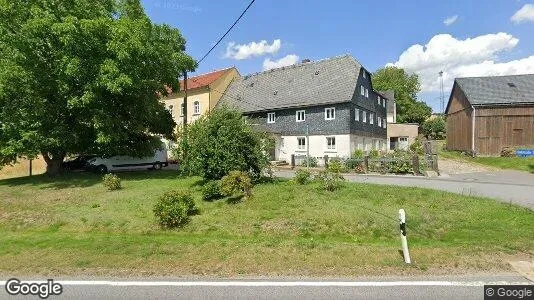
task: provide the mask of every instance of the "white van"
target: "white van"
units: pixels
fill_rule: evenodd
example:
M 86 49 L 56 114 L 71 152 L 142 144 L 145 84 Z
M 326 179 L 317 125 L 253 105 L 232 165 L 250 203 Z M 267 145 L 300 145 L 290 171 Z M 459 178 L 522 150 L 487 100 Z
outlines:
M 154 156 L 141 158 L 125 156 L 117 156 L 106 158 L 99 158 L 101 157 L 94 158 L 88 161 L 88 168 L 99 173 L 105 173 L 113 171 L 141 169 L 148 169 L 160 170 L 164 167 L 168 167 L 168 157 L 166 148 L 164 146 L 163 149 L 156 150 Z

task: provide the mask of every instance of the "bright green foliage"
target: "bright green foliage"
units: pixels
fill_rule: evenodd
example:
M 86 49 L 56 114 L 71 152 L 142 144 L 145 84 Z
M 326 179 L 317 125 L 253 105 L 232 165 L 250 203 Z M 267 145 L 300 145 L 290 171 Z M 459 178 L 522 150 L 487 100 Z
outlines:
M 357 149 L 353 152 L 352 157 L 353 158 L 360 159 L 364 158 L 365 154 L 363 150 L 359 149 Z
M 170 136 L 175 126 L 171 116 L 158 100 L 159 96 L 167 94 L 167 88 L 177 89 L 177 77 L 185 70 L 194 70 L 196 62 L 185 53 L 185 40 L 177 29 L 152 23 L 145 14 L 138 0 L 69 0 L 61 1 L 39 0 L 0 0 L 0 164 L 6 164 L 21 156 L 33 157 L 42 154 L 48 166 L 47 173 L 58 173 L 64 157 L 69 154 L 90 153 L 101 155 L 119 155 L 141 156 L 148 155 L 160 145 L 159 139 L 151 134 Z
M 432 111 L 430 107 L 423 102 L 417 100 L 417 94 L 420 90 L 420 85 L 418 76 L 415 74 L 408 75 L 404 69 L 390 66 L 385 68 L 379 69 L 372 77 L 373 88 L 376 90 L 393 90 L 395 93 L 397 112 L 397 122 L 402 123 L 416 123 L 421 124 L 430 116 Z
M 338 158 L 333 158 L 328 162 L 327 169 L 332 172 L 338 174 L 346 171 L 346 168 L 344 163 Z
M 107 174 L 103 176 L 102 180 L 102 184 L 109 190 L 118 190 L 122 188 L 120 179 L 117 175 L 113 174 Z
M 424 149 L 420 138 L 418 136 L 412 144 L 411 144 L 409 148 L 410 148 L 410 151 L 414 153 L 419 155 L 423 155 L 424 153 Z
M 423 134 L 427 139 L 440 140 L 445 139 L 446 137 L 446 124 L 445 120 L 442 116 L 438 116 L 438 117 L 431 119 L 426 120 L 422 125 L 421 127 Z
M 187 136 L 182 134 L 180 150 L 177 155 L 181 156 L 186 170 L 193 174 L 202 176 L 206 179 L 213 180 L 220 179 L 233 170 L 248 172 L 256 179 L 260 177 L 263 170 L 268 165 L 268 158 L 265 151 L 268 146 L 268 138 L 263 134 L 256 131 L 242 116 L 240 112 L 225 108 L 217 108 L 209 114 L 200 118 L 187 128 Z M 183 157 L 184 148 L 187 154 Z
M 317 158 L 311 156 L 306 159 L 305 159 L 301 162 L 301 166 L 303 166 L 307 167 L 308 165 L 308 160 L 309 162 L 309 167 L 317 167 L 318 165 L 318 163 Z
M 329 169 L 328 169 L 320 171 L 318 174 L 316 174 L 314 179 L 320 184 L 322 189 L 326 190 L 331 192 L 341 188 L 343 186 L 344 180 L 344 179 L 339 172 L 336 172 Z
M 302 185 L 309 183 L 311 179 L 311 174 L 309 171 L 301 169 L 300 169 L 296 171 L 295 174 L 294 180 L 297 184 Z
M 379 156 L 380 154 L 378 150 L 374 149 L 372 150 L 370 150 L 369 155 L 369 157 L 374 158 L 380 157 Z
M 245 198 L 245 200 L 252 197 L 252 191 L 253 185 L 250 177 L 247 172 L 239 171 L 231 171 L 228 175 L 224 176 L 221 180 L 221 189 L 225 195 L 232 196 L 239 195 L 243 195 Z
M 223 197 L 224 197 L 224 195 L 221 189 L 221 185 L 220 181 L 208 181 L 208 182 L 204 184 L 202 191 L 202 196 L 203 200 L 209 201 L 219 199 Z
M 192 196 L 189 192 L 177 191 L 168 191 L 159 198 L 153 209 L 155 216 L 159 223 L 164 228 L 171 228 L 182 227 L 190 221 L 190 216 L 196 214 L 198 211 L 196 207 Z

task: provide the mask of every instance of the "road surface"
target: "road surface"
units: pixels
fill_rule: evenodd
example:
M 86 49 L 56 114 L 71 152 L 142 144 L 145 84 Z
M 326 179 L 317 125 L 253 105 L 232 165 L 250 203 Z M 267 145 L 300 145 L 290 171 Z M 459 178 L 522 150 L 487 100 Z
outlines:
M 496 276 L 473 276 L 434 278 L 429 278 L 425 280 L 401 278 L 383 278 L 379 281 L 371 280 L 344 280 L 340 281 L 326 280 L 322 281 L 318 280 L 307 281 L 297 280 L 270 281 L 265 279 L 261 280 L 218 280 L 208 281 L 188 280 L 166 281 L 130 281 L 104 280 L 92 281 L 70 280 L 57 280 L 63 287 L 63 293 L 59 296 L 51 296 L 47 299 L 484 299 L 484 284 L 513 284 L 532 285 L 532 282 L 513 274 Z M 4 288 L 1 289 L 0 299 L 10 299 Z M 31 298 L 19 296 L 18 299 Z

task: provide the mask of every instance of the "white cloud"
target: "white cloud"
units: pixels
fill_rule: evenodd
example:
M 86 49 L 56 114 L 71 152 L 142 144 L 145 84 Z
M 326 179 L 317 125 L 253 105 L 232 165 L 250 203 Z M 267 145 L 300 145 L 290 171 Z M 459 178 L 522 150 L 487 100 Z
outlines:
M 292 65 L 298 62 L 299 58 L 300 57 L 294 54 L 290 54 L 278 60 L 274 60 L 274 61 L 269 58 L 265 59 L 263 63 L 263 69 L 266 70 Z
M 458 17 L 458 15 L 456 15 L 448 17 L 442 22 L 447 26 L 451 25 L 457 21 Z
M 522 8 L 517 11 L 511 18 L 511 21 L 517 24 L 518 23 L 526 22 L 530 21 L 534 21 L 534 4 L 525 4 Z
M 268 54 L 275 54 L 280 50 L 281 46 L 281 40 L 276 38 L 270 46 L 267 41 L 263 40 L 259 42 L 251 42 L 247 44 L 237 44 L 233 42 L 228 43 L 226 50 L 225 57 L 234 59 L 239 60 L 247 59 L 254 56 L 260 56 Z
M 453 79 L 457 77 L 476 76 L 508 75 L 515 74 L 534 73 L 534 55 L 521 59 L 505 62 L 499 62 L 499 54 L 511 50 L 518 44 L 519 40 L 511 35 L 503 33 L 490 34 L 459 40 L 448 34 L 440 34 L 432 37 L 426 45 L 414 44 L 401 54 L 397 62 L 388 64 L 403 68 L 407 71 L 417 73 L 420 78 L 422 92 L 428 92 L 439 91 L 439 78 L 438 74 L 442 69 L 444 72 L 444 85 L 446 90 L 452 86 Z

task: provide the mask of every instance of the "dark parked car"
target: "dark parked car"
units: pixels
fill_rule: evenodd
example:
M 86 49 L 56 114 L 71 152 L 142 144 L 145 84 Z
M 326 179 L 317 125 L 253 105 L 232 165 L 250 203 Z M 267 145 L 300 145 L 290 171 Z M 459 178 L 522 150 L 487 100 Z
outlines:
M 89 160 L 97 156 L 95 155 L 79 155 L 63 162 L 62 166 L 64 170 L 74 171 L 75 170 L 85 170 Z

